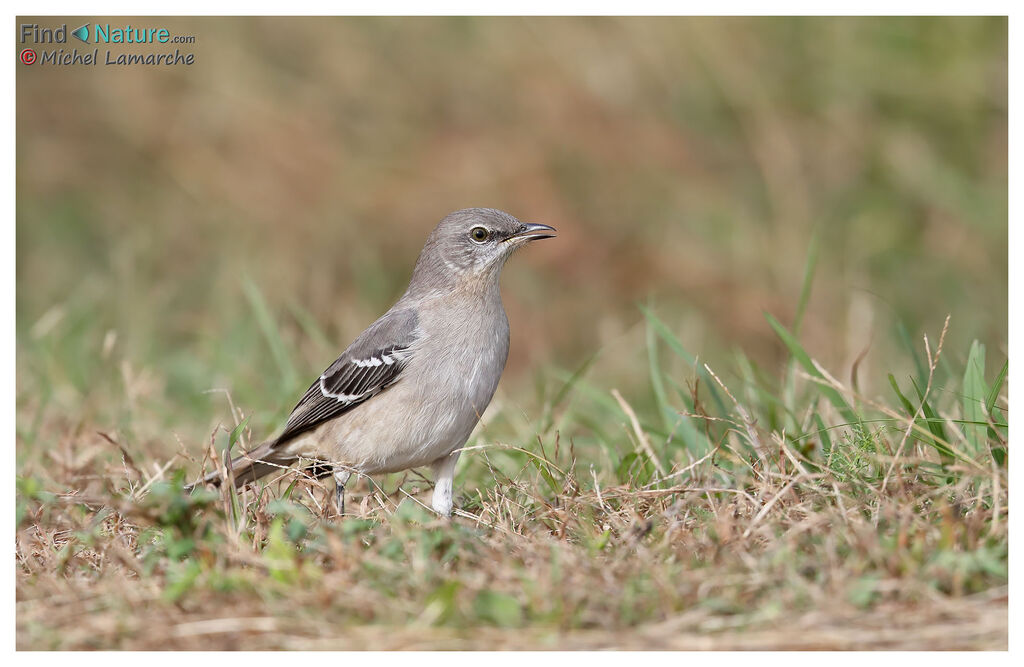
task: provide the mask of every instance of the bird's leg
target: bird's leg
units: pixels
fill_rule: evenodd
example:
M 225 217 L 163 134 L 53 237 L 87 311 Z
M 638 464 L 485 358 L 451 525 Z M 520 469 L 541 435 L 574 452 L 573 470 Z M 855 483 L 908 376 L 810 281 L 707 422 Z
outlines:
M 435 484 L 432 501 L 432 508 L 443 517 L 450 517 L 452 513 L 453 503 L 452 497 L 453 493 L 453 482 L 454 472 L 460 452 L 459 450 L 435 460 L 432 465 L 435 477 Z
M 351 471 L 340 469 L 335 469 L 333 475 L 336 485 L 335 499 L 338 516 L 344 515 L 344 496 L 345 486 L 351 475 Z

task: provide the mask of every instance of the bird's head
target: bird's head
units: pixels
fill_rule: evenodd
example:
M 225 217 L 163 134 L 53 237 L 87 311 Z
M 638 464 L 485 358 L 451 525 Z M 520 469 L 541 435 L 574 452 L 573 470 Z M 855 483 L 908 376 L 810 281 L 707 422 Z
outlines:
M 553 237 L 554 228 L 539 223 L 524 223 L 500 210 L 484 208 L 471 208 L 453 212 L 440 221 L 429 237 L 417 262 L 412 283 L 432 287 L 460 283 L 467 280 L 495 283 L 506 260 L 515 250 L 532 241 Z

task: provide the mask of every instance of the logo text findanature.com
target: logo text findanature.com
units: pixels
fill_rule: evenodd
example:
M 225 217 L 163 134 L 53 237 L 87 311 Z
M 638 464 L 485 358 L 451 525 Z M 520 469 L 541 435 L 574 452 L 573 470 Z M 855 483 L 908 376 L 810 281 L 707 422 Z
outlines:
M 93 24 L 90 32 L 88 23 L 70 33 L 85 43 L 91 42 L 102 44 L 155 44 L 178 43 L 195 43 L 195 37 L 191 35 L 172 35 L 167 28 L 145 28 L 129 25 L 119 27 L 108 24 Z M 20 43 L 66 43 L 69 32 L 66 24 L 56 28 L 47 28 L 34 24 L 20 24 Z

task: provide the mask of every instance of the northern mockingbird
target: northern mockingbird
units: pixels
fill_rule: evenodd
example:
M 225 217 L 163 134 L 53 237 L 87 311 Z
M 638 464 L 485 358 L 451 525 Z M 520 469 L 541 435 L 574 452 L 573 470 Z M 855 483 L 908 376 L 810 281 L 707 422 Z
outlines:
M 311 472 L 318 477 L 334 474 L 338 514 L 344 512 L 344 487 L 352 473 L 369 475 L 431 465 L 436 476 L 432 508 L 443 516 L 451 516 L 453 475 L 459 453 L 494 394 L 507 359 L 509 347 L 509 325 L 500 296 L 499 281 L 501 269 L 512 253 L 530 241 L 552 237 L 552 226 L 524 222 L 496 209 L 472 208 L 449 213 L 433 230 L 418 258 L 407 291 L 383 316 L 371 325 L 315 380 L 294 408 L 281 434 L 231 461 L 231 470 L 237 487 L 301 460 L 312 462 Z M 202 483 L 220 484 L 222 472 L 213 472 Z

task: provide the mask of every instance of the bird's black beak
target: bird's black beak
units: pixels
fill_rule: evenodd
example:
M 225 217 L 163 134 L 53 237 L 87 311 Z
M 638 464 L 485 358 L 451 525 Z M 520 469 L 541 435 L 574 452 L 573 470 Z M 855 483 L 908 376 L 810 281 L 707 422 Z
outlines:
M 554 237 L 555 228 L 547 225 L 536 223 L 523 223 L 517 231 L 504 240 L 509 241 L 514 241 L 522 243 L 535 240 L 550 238 Z

